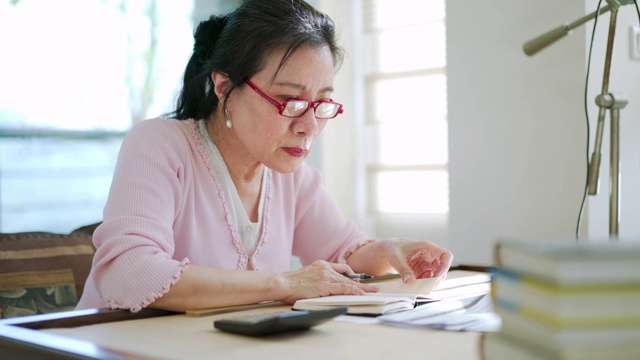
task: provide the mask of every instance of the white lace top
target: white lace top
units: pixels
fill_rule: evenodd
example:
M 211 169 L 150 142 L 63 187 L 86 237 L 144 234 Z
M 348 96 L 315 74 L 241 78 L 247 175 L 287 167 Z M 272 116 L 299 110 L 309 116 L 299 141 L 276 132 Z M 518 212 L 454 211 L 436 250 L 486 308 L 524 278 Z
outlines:
M 218 175 L 226 196 L 227 201 L 235 218 L 237 231 L 240 236 L 246 252 L 249 254 L 254 250 L 259 233 L 260 226 L 262 221 L 264 205 L 266 170 L 263 172 L 258 213 L 258 222 L 251 222 L 246 212 L 224 161 L 217 147 L 211 138 L 206 128 L 205 121 L 198 121 L 199 131 L 208 153 L 215 171 Z

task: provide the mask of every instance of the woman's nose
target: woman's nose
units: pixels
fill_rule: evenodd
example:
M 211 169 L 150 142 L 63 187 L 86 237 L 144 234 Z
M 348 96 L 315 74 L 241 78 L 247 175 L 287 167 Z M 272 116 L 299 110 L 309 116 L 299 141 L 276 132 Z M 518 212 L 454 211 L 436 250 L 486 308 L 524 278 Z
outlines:
M 315 116 L 315 112 L 313 108 L 309 108 L 303 115 L 295 119 L 293 123 L 294 129 L 294 133 L 307 136 L 315 135 L 318 130 L 318 125 L 317 120 Z

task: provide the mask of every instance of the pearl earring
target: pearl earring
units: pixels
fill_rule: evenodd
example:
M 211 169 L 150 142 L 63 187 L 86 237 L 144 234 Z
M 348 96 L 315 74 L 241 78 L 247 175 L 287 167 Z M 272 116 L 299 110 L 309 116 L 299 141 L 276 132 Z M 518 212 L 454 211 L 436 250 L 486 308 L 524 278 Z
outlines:
M 226 106 L 225 106 L 223 110 L 224 110 L 224 113 L 226 121 L 225 123 L 227 128 L 230 129 L 232 128 L 232 122 L 229 118 L 228 113 Z

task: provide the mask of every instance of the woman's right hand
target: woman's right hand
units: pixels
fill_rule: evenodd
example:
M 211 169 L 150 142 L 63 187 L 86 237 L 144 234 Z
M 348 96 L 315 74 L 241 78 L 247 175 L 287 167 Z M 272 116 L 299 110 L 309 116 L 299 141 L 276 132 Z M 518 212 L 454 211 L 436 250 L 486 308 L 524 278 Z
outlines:
M 283 302 L 291 304 L 300 299 L 326 296 L 331 295 L 362 295 L 366 292 L 377 292 L 378 288 L 372 285 L 364 284 L 343 275 L 345 273 L 353 273 L 353 270 L 346 264 L 341 264 L 331 263 L 324 261 L 317 261 L 313 263 L 296 270 L 280 274 L 284 293 Z

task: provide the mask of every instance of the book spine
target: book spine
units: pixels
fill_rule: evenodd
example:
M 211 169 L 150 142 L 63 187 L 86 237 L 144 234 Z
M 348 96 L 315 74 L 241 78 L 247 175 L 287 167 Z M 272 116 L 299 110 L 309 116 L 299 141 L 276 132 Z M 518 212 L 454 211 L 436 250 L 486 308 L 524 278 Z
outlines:
M 640 338 L 640 328 L 636 327 L 624 328 L 620 327 L 606 328 L 582 328 L 562 329 L 560 330 L 550 327 L 543 323 L 522 316 L 517 313 L 512 312 L 496 306 L 495 311 L 501 318 L 502 324 L 500 333 L 507 334 L 512 337 L 516 337 L 522 341 L 533 343 L 537 346 L 545 346 L 555 348 L 582 346 L 588 345 L 601 346 L 607 346 L 625 343 L 637 343 Z
M 563 243 L 499 242 L 494 249 L 495 260 L 499 267 L 509 269 L 531 276 L 538 277 L 563 284 L 604 283 L 640 283 L 640 246 L 630 246 L 626 250 L 619 246 L 603 246 L 603 244 L 589 244 Z
M 586 318 L 593 320 L 616 322 L 618 318 L 628 322 L 633 318 L 640 319 L 640 292 L 640 284 L 617 285 L 611 286 L 598 284 L 574 286 L 563 286 L 521 275 L 504 270 L 493 273 L 492 291 L 495 301 L 507 304 L 509 308 L 519 308 L 526 312 L 547 314 L 561 321 L 571 321 Z
M 606 345 L 598 344 L 599 345 L 583 344 L 572 346 L 565 346 L 553 347 L 548 344 L 535 344 L 525 339 L 514 337 L 509 334 L 501 333 L 490 333 L 484 335 L 482 346 L 485 360 L 491 360 L 514 359 L 523 360 L 546 359 L 571 360 L 636 359 L 640 358 L 640 345 L 619 342 Z
M 496 312 L 510 312 L 522 317 L 539 323 L 553 330 L 592 328 L 629 328 L 640 327 L 640 316 L 595 316 L 591 317 L 587 316 L 567 316 L 563 314 L 555 314 L 544 309 L 537 309 L 529 307 L 525 307 L 519 304 L 498 298 L 493 299 Z

